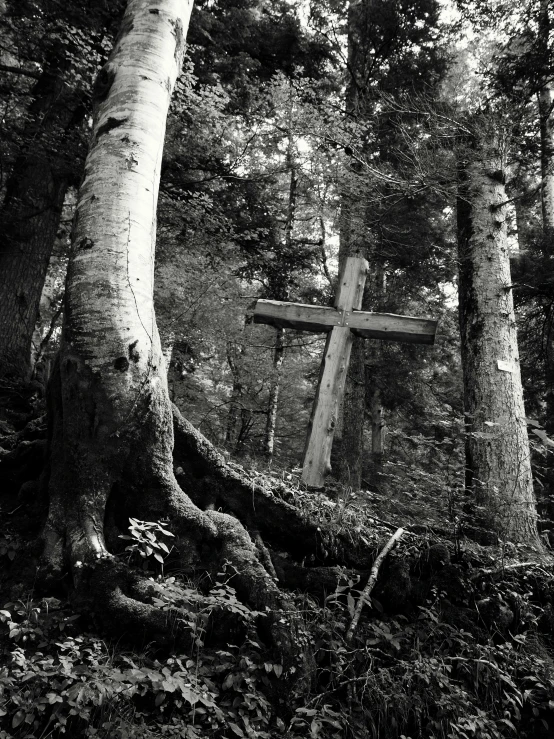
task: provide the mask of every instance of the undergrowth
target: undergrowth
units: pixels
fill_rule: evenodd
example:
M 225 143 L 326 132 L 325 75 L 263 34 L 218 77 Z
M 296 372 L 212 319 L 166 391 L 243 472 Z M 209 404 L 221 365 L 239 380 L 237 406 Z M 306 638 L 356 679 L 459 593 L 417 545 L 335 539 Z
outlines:
M 208 589 L 161 572 L 164 547 L 150 546 L 169 533 L 162 525 L 134 520 L 130 527 L 130 548 L 123 556 L 135 556 L 141 566 L 148 564 L 156 595 L 152 601 L 162 609 L 181 609 L 195 635 L 192 653 L 162 653 L 151 643 L 138 652 L 100 639 L 67 604 L 54 598 L 22 599 L 4 604 L 0 612 L 2 663 L 0 670 L 0 739 L 43 739 L 60 736 L 107 739 L 134 739 L 140 737 L 315 739 L 495 739 L 507 737 L 550 737 L 554 731 L 554 665 L 549 650 L 554 617 L 549 598 L 553 578 L 541 566 L 490 568 L 476 561 L 475 552 L 454 564 L 445 548 L 440 560 L 411 543 L 389 563 L 389 580 L 397 564 L 407 563 L 419 579 L 410 603 L 398 613 L 387 613 L 382 603 L 387 583 L 372 598 L 351 643 L 344 638 L 363 585 L 345 574 L 342 584 L 322 602 L 301 594 L 294 598 L 307 633 L 314 666 L 309 685 L 296 692 L 287 675 L 258 638 L 256 624 L 263 615 L 251 611 L 238 600 L 226 569 Z M 218 608 L 242 620 L 246 635 L 239 644 L 214 647 L 208 641 L 210 613 Z

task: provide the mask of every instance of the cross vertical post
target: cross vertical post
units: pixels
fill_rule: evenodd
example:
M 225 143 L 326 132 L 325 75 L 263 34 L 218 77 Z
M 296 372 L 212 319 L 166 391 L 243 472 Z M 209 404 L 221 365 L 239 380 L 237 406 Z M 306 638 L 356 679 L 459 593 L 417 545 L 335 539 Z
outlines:
M 368 262 L 362 258 L 350 257 L 346 261 L 335 302 L 335 308 L 337 312 L 337 323 L 328 334 L 318 385 L 308 429 L 302 474 L 302 481 L 310 488 L 323 488 L 325 476 L 330 470 L 330 462 L 331 450 L 340 407 L 340 400 L 343 396 L 353 340 L 353 335 L 349 325 L 349 319 L 353 310 L 360 310 L 366 278 L 369 267 Z

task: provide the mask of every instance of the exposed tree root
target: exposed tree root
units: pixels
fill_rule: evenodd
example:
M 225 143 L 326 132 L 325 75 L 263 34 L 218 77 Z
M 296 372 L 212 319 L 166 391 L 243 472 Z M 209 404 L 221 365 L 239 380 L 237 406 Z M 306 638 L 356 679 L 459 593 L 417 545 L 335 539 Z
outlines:
M 112 461 L 108 459 L 109 468 L 102 477 L 101 458 L 96 466 L 100 471 L 95 481 L 84 480 L 77 491 L 69 488 L 62 460 L 58 459 L 50 484 L 50 510 L 43 534 L 45 546 L 43 560 L 51 580 L 61 577 L 69 564 L 75 586 L 75 601 L 80 610 L 93 613 L 100 626 L 110 633 L 141 641 L 151 641 L 164 645 L 176 640 L 191 645 L 191 636 L 183 627 L 178 612 L 167 612 L 152 604 L 153 586 L 110 554 L 104 538 L 104 530 L 113 529 L 110 538 L 112 546 L 117 540 L 117 531 L 124 533 L 130 516 L 146 520 L 168 519 L 170 528 L 177 538 L 180 568 L 191 571 L 200 568 L 214 575 L 226 561 L 231 566 L 232 583 L 241 599 L 259 613 L 260 637 L 274 649 L 286 669 L 293 667 L 300 673 L 298 656 L 301 650 L 293 612 L 286 595 L 282 594 L 273 577 L 274 571 L 268 572 L 258 555 L 259 550 L 243 526 L 235 517 L 221 512 L 200 510 L 179 487 L 172 473 L 171 465 L 164 462 L 164 453 L 131 460 L 132 467 L 115 468 Z M 106 492 L 105 480 L 110 481 L 111 494 Z
M 348 570 L 342 567 L 307 567 L 299 565 L 273 551 L 271 554 L 279 582 L 289 589 L 308 593 L 322 600 L 336 591 L 336 587 L 350 580 L 355 581 L 367 577 L 368 571 Z
M 94 614 L 94 619 L 103 632 L 118 637 L 124 636 L 134 643 L 146 643 L 152 641 L 158 646 L 165 647 L 175 644 L 184 648 L 191 648 L 195 636 L 185 627 L 182 613 L 175 609 L 163 610 L 149 602 L 156 594 L 155 586 L 145 578 L 113 557 L 105 557 L 90 565 L 86 564 L 81 567 L 81 572 L 76 579 L 76 587 L 73 601 L 76 608 L 84 613 Z
M 355 537 L 335 532 L 311 520 L 283 498 L 292 499 L 291 489 L 282 484 L 271 482 L 271 490 L 256 482 L 248 479 L 234 466 L 229 465 L 222 454 L 173 406 L 173 416 L 175 443 L 174 450 L 174 461 L 178 470 L 177 478 L 181 485 L 200 508 L 219 507 L 229 510 L 238 517 L 248 530 L 259 532 L 262 538 L 275 549 L 287 551 L 298 560 L 310 557 L 319 562 L 335 563 L 368 570 L 375 556 L 374 548 Z

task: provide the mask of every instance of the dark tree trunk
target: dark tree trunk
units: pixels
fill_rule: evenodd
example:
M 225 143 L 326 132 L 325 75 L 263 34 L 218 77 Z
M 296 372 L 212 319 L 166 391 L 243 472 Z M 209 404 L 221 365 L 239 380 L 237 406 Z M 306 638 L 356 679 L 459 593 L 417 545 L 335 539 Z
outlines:
M 75 145 L 70 143 L 77 124 L 82 120 L 84 112 L 79 114 L 79 97 L 69 80 L 70 54 L 61 44 L 51 52 L 44 70 L 33 91 L 34 101 L 30 109 L 32 119 L 25 132 L 26 148 L 17 159 L 7 183 L 5 198 L 0 214 L 0 229 L 2 233 L 0 248 L 0 343 L 3 349 L 0 355 L 0 375 L 23 381 L 29 380 L 32 370 L 31 347 L 33 334 L 39 311 L 40 298 L 59 224 L 66 191 L 71 179 L 75 179 Z M 73 155 L 67 156 L 68 147 Z
M 356 489 L 360 489 L 362 478 L 363 444 L 365 405 L 365 340 L 354 335 L 342 404 L 339 409 L 331 460 L 333 474 L 342 483 Z M 360 200 L 356 179 L 356 173 L 351 169 L 348 174 L 354 180 L 346 185 L 342 193 L 340 229 L 339 260 L 339 274 L 348 256 L 360 256 L 369 259 L 366 241 L 365 224 L 366 204 Z M 356 29 L 359 18 L 360 6 L 350 2 L 348 13 L 348 63 L 347 68 L 348 80 L 346 92 L 346 107 L 349 114 L 356 116 L 358 105 L 357 61 L 359 52 Z M 367 311 L 367 304 L 365 299 L 362 303 L 362 309 Z

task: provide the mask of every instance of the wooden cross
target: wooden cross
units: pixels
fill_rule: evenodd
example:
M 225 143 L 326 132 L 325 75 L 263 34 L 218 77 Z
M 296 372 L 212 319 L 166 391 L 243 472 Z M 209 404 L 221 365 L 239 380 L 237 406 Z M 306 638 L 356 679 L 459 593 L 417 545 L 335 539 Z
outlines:
M 437 321 L 390 314 L 382 314 L 360 311 L 363 292 L 369 266 L 365 258 L 349 257 L 346 261 L 333 308 L 268 300 L 258 300 L 254 309 L 254 322 L 268 324 L 275 326 L 315 332 L 327 332 L 327 339 L 318 387 L 309 426 L 302 476 L 303 481 L 309 488 L 323 488 L 325 476 L 330 469 L 330 455 L 338 410 L 341 405 L 354 335 L 370 338 L 415 343 L 434 344 Z

